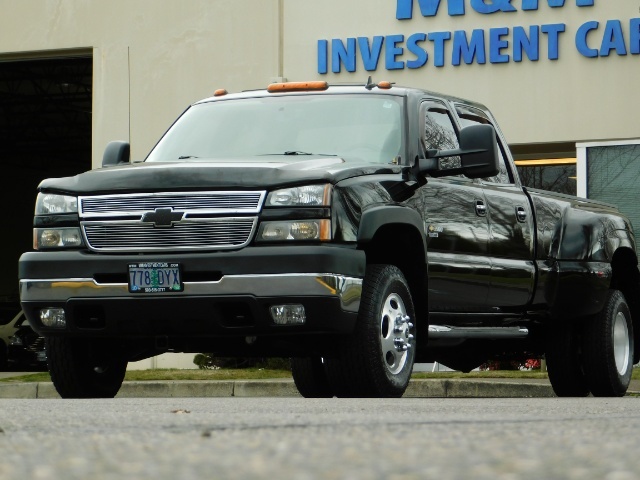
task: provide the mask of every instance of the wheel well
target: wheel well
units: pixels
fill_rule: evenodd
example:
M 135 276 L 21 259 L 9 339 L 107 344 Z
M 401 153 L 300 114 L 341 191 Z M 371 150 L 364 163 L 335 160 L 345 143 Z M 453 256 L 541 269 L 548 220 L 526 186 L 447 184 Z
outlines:
M 610 288 L 620 290 L 624 295 L 631 312 L 633 322 L 634 336 L 634 364 L 640 361 L 640 303 L 638 299 L 640 296 L 640 273 L 637 268 L 638 263 L 636 255 L 634 251 L 628 248 L 620 248 L 615 253 L 611 263 L 613 274 Z
M 418 319 L 420 319 L 419 324 L 426 324 L 428 312 L 427 305 L 427 280 L 426 253 L 424 249 L 424 243 L 420 232 L 413 226 L 406 224 L 389 224 L 381 227 L 377 230 L 371 241 L 362 246 L 366 254 L 367 264 L 392 264 L 399 268 L 407 280 Z

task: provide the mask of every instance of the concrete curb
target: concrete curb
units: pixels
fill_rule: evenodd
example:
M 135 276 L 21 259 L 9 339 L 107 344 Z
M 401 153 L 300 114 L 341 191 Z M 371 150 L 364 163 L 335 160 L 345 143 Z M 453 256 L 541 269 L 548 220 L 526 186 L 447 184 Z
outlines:
M 116 398 L 228 397 L 300 397 L 292 379 L 275 379 L 270 380 L 202 381 L 168 381 L 124 382 Z M 518 382 L 498 382 L 457 379 L 416 379 L 411 381 L 404 398 L 517 398 L 550 397 L 555 396 L 549 384 Z M 32 383 L 10 383 L 0 384 L 0 398 L 27 399 L 45 399 L 60 398 L 52 383 L 48 382 Z

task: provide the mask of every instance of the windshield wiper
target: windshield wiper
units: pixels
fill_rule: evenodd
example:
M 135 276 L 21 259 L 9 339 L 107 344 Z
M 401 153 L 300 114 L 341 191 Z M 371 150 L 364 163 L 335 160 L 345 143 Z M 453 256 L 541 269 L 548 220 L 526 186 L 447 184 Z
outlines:
M 283 153 L 278 153 L 260 154 L 263 156 L 269 156 L 284 155 L 288 156 L 303 155 L 308 155 L 308 156 L 312 155 L 321 156 L 337 156 L 336 154 L 314 153 L 305 152 L 301 151 L 297 151 L 293 150 L 295 151 L 286 151 Z
M 180 160 L 185 159 L 189 159 L 200 158 L 196 156 L 186 155 L 184 156 L 179 156 L 178 159 Z

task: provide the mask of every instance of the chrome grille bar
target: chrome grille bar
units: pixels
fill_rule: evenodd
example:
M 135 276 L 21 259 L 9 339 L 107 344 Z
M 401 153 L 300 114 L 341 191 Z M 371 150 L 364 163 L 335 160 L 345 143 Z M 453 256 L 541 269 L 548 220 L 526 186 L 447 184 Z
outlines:
M 113 195 L 87 196 L 79 197 L 80 218 L 107 216 L 137 216 L 159 208 L 168 208 L 195 214 L 222 214 L 245 213 L 258 213 L 262 206 L 266 193 L 262 191 L 253 192 L 233 191 L 224 191 L 220 192 L 175 192 Z
M 249 243 L 257 224 L 257 217 L 241 217 L 237 218 L 224 218 L 184 220 L 175 224 L 171 227 L 161 228 L 156 227 L 152 224 L 135 221 L 117 221 L 83 222 L 82 227 L 85 240 L 91 250 L 103 252 L 134 252 L 157 251 L 170 249 L 185 250 L 220 249 L 241 248 Z

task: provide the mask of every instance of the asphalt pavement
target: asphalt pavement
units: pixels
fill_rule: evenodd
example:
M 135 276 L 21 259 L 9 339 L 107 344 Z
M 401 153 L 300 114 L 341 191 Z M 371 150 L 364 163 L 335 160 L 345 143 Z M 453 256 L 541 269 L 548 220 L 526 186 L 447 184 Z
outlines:
M 196 397 L 298 397 L 298 393 L 292 379 L 271 379 L 273 380 L 167 381 L 146 381 L 142 382 L 124 381 L 117 398 L 173 398 Z M 410 398 L 520 398 L 555 397 L 548 379 L 479 379 L 475 378 L 463 379 L 412 379 L 404 396 Z M 0 382 L 0 398 L 60 398 L 51 382 L 20 382 L 14 383 Z M 640 395 L 640 380 L 632 380 L 628 395 Z M 0 372 L 0 379 L 21 375 L 23 373 Z

